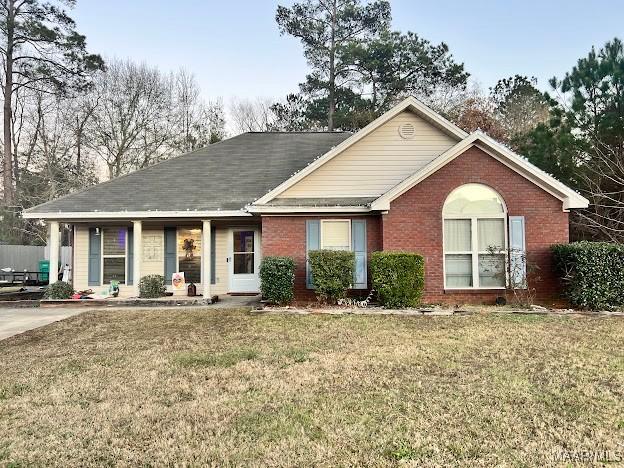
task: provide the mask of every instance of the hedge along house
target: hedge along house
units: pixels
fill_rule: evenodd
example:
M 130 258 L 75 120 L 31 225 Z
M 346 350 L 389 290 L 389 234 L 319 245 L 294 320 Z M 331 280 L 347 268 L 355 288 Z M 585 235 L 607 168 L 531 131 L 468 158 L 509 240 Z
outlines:
M 44 219 L 50 226 L 51 260 L 57 251 L 59 222 L 74 225 L 74 288 L 97 288 L 115 279 L 121 282 L 121 295 L 137 295 L 137 279 L 148 274 L 162 274 L 168 279 L 178 270 L 205 295 L 259 291 L 259 263 L 263 255 L 290 255 L 297 263 L 295 290 L 297 299 L 313 299 L 306 252 L 318 249 L 342 249 L 356 252 L 356 269 L 352 288 L 364 290 L 369 287 L 368 260 L 371 251 L 390 250 L 417 252 L 425 257 L 425 302 L 488 302 L 501 294 L 509 284 L 511 274 L 526 275 L 525 257 L 539 268 L 540 281 L 533 285 L 541 298 L 558 294 L 558 284 L 551 264 L 550 245 L 568 241 L 568 210 L 587 207 L 589 201 L 480 131 L 469 135 L 413 98 L 408 98 L 355 134 L 340 132 L 283 132 L 247 133 L 27 210 L 23 217 Z

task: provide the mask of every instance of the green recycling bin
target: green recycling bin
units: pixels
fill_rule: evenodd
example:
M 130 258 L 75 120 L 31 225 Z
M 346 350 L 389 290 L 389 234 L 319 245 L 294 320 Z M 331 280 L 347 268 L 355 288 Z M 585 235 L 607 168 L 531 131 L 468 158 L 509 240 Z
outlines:
M 49 280 L 50 263 L 49 260 L 40 260 L 39 263 L 39 272 L 41 273 L 39 276 L 39 280 L 43 282 L 48 282 Z

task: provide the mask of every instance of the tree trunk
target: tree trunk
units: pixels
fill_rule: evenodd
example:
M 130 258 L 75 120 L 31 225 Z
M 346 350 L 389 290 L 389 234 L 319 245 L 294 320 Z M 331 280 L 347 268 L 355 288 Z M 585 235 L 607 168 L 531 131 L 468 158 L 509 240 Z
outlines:
M 76 141 L 77 152 L 76 169 L 77 176 L 80 177 L 81 167 L 81 140 L 83 130 L 78 116 L 76 116 L 76 126 L 77 130 Z
M 335 38 L 337 22 L 337 17 L 336 0 L 333 0 L 332 5 L 332 11 L 331 15 L 332 19 L 331 32 L 330 59 L 329 57 L 329 94 L 328 101 L 329 99 L 328 114 L 328 131 L 332 132 L 334 129 L 335 98 L 335 55 L 336 51 Z
M 13 184 L 13 165 L 12 142 L 11 128 L 12 110 L 13 74 L 14 16 L 14 1 L 10 0 L 7 5 L 7 39 L 5 73 L 3 116 L 3 131 L 4 153 L 3 170 L 4 206 L 12 206 L 15 202 L 15 196 Z

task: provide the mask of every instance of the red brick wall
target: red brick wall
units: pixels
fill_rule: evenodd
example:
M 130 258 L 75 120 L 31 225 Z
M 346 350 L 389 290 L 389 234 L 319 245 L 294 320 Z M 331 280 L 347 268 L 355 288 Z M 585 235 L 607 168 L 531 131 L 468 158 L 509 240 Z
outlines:
M 306 257 L 306 219 L 328 219 L 332 218 L 367 219 L 367 247 L 368 253 L 382 249 L 380 217 L 378 216 L 262 216 L 262 256 L 268 256 L 277 255 L 294 257 L 296 264 L 295 293 L 297 300 L 314 300 L 314 292 L 306 288 L 305 261 Z
M 425 256 L 426 277 L 425 282 L 425 301 L 459 304 L 467 302 L 490 302 L 502 292 L 444 291 L 443 273 L 442 210 L 445 199 L 452 190 L 465 183 L 482 183 L 491 187 L 501 195 L 506 203 L 509 215 L 525 215 L 526 242 L 528 261 L 537 265 L 540 281 L 533 282 L 541 299 L 549 299 L 557 296 L 559 291 L 558 283 L 552 268 L 550 245 L 568 241 L 568 213 L 562 212 L 562 202 L 477 148 L 473 147 L 392 202 L 389 212 L 382 217 L 383 250 L 415 251 Z

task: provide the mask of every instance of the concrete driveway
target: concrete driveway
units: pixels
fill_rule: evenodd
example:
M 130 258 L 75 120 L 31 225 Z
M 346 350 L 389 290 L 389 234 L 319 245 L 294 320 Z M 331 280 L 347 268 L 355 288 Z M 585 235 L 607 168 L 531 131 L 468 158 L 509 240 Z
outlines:
M 86 310 L 79 308 L 0 308 L 0 340 L 7 338 L 11 336 L 61 320 L 74 315 L 78 315 Z

